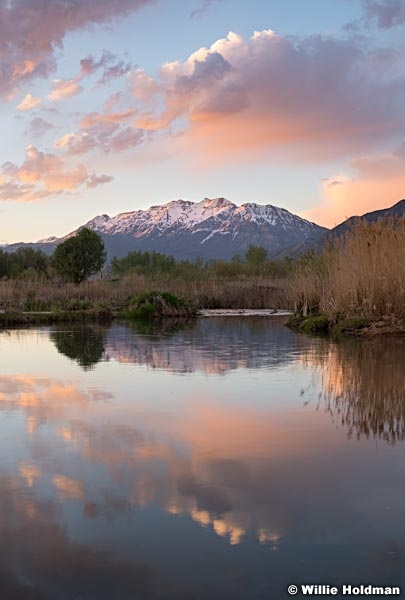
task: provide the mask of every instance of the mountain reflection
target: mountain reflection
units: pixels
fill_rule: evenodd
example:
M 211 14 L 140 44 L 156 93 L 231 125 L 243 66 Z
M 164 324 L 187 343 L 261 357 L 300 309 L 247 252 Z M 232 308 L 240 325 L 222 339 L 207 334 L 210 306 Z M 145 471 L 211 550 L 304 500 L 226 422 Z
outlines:
M 404 375 L 405 351 L 405 340 L 401 338 L 387 339 L 383 337 L 372 340 L 348 340 L 335 345 L 326 340 L 318 340 L 318 345 L 307 348 L 302 355 L 302 359 L 307 365 L 320 367 L 322 385 L 321 396 L 334 422 L 347 428 L 350 437 L 373 437 L 382 439 L 392 444 L 405 439 L 405 379 Z
M 291 360 L 291 333 L 271 319 L 259 318 L 240 319 L 229 317 L 210 319 L 200 319 L 193 325 L 189 324 L 168 332 L 148 327 L 147 333 L 138 327 L 131 330 L 124 326 L 116 326 L 111 329 L 107 337 L 105 351 L 106 359 L 124 363 L 144 365 L 152 369 L 159 369 L 177 373 L 203 372 L 207 374 L 223 374 L 238 369 L 252 369 L 278 366 Z
M 260 368 L 276 366 L 289 361 L 291 349 L 289 345 L 291 334 L 267 318 L 252 318 L 244 320 L 227 317 L 226 318 L 204 319 L 193 322 L 168 320 L 161 323 L 131 323 L 127 325 L 116 325 L 111 328 L 90 325 L 52 330 L 50 334 L 51 339 L 60 353 L 75 361 L 85 370 L 89 370 L 102 360 L 147 366 L 152 369 L 159 369 L 181 374 L 200 371 L 209 374 L 223 374 L 239 368 Z
M 319 398 L 333 418 L 359 438 L 379 436 L 392 443 L 404 438 L 404 382 L 401 374 L 405 345 L 401 339 L 335 343 L 296 334 L 271 319 L 206 319 L 187 329 L 135 333 L 124 326 L 75 329 L 66 343 L 66 330 L 15 332 L 0 337 L 0 356 L 4 373 L 0 377 L 0 507 L 0 540 L 7 549 L 0 561 L 0 591 L 4 598 L 87 599 L 122 598 L 202 598 L 283 598 L 286 581 L 316 580 L 325 555 L 329 565 L 347 574 L 361 551 L 366 560 L 355 565 L 360 580 L 370 580 L 368 564 L 376 565 L 376 579 L 384 581 L 384 565 L 403 553 L 404 526 L 402 492 L 404 482 L 402 445 L 381 444 L 377 453 L 372 443 L 347 444 L 346 436 L 334 427 L 328 413 L 301 405 L 300 390 Z M 98 340 L 92 350 L 85 336 Z M 102 366 L 91 370 L 101 353 Z M 373 527 L 384 515 L 384 528 Z M 195 371 L 197 376 L 172 376 Z M 250 594 L 258 582 L 257 596 Z M 377 471 L 379 494 L 375 493 Z
M 130 327 L 117 325 L 110 328 L 95 326 L 76 327 L 70 330 L 58 329 L 51 331 L 50 336 L 59 352 L 75 361 L 85 370 L 91 369 L 101 360 L 138 365 L 179 374 L 201 372 L 210 375 L 224 374 L 239 369 L 277 368 L 291 363 L 297 358 L 309 367 L 318 369 L 322 381 L 320 394 L 333 421 L 346 427 L 350 437 L 378 437 L 390 443 L 405 439 L 405 379 L 401 371 L 405 356 L 405 341 L 401 339 L 349 340 L 337 344 L 325 339 L 309 339 L 302 336 L 294 336 L 290 331 L 271 319 L 236 319 L 228 318 L 202 319 L 196 323 L 134 324 Z

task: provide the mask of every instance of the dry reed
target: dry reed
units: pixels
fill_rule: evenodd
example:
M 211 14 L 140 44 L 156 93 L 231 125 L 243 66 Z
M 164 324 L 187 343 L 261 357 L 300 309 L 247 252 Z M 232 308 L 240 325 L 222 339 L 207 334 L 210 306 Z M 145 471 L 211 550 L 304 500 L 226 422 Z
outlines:
M 309 313 L 321 313 L 330 317 L 359 316 L 371 318 L 393 317 L 403 319 L 405 314 L 405 217 L 397 220 L 381 220 L 375 223 L 357 222 L 350 231 L 330 245 L 320 256 L 310 256 L 302 257 L 293 271 L 291 282 L 291 294 L 297 310 L 305 316 Z
M 241 278 L 228 278 L 212 276 L 191 278 L 183 277 L 170 277 L 166 275 L 145 276 L 132 274 L 117 280 L 101 280 L 87 281 L 78 285 L 45 280 L 41 281 L 17 280 L 0 281 L 0 310 L 25 311 L 77 310 L 95 307 L 101 308 L 120 309 L 127 307 L 129 303 L 137 294 L 154 290 L 171 293 L 189 301 L 199 308 L 283 308 L 287 307 L 286 280 L 270 279 L 266 276 L 254 275 Z

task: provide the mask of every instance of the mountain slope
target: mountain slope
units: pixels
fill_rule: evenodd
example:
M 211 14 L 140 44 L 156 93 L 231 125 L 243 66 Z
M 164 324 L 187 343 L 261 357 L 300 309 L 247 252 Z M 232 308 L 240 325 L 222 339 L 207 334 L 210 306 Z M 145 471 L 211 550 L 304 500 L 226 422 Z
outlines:
M 277 256 L 279 258 L 286 256 L 294 257 L 312 250 L 318 252 L 324 248 L 327 242 L 338 238 L 351 228 L 357 220 L 362 220 L 371 223 L 383 218 L 396 218 L 405 216 L 405 198 L 391 207 L 370 212 L 360 216 L 353 216 L 344 221 L 332 229 L 323 231 L 315 238 L 306 240 L 296 245 L 282 250 Z
M 204 259 L 216 258 L 229 259 L 236 254 L 244 255 L 250 244 L 266 247 L 269 256 L 274 256 L 286 247 L 316 238 L 327 230 L 297 216 L 284 209 L 269 205 L 260 205 L 249 203 L 238 206 L 224 198 L 206 199 L 198 203 L 181 200 L 173 201 L 166 204 L 132 212 L 124 213 L 111 217 L 105 214 L 97 216 L 84 225 L 99 233 L 103 237 L 109 257 L 115 256 L 122 257 L 132 250 L 155 251 L 172 255 L 177 258 L 193 259 L 198 256 Z M 32 245 L 51 253 L 56 245 L 77 232 L 73 232 L 62 238 L 49 238 Z M 14 244 L 6 248 L 9 252 L 22 244 Z

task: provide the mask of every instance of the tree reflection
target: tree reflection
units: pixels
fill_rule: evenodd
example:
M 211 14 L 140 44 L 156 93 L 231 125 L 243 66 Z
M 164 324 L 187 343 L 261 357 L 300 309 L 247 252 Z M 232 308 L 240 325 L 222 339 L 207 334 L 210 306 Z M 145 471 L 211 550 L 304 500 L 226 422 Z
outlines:
M 195 329 L 194 328 L 196 324 L 196 319 L 187 319 L 183 318 L 179 319 L 173 318 L 168 319 L 163 319 L 156 321 L 151 320 L 141 321 L 134 321 L 128 320 L 126 324 L 129 330 L 136 334 L 145 338 L 149 338 L 170 337 L 182 331 Z
M 325 340 L 320 342 L 316 350 L 306 354 L 305 361 L 313 364 L 313 359 L 322 368 L 322 397 L 326 404 L 327 410 L 337 424 L 341 424 L 348 428 L 350 437 L 373 437 L 383 439 L 392 444 L 405 439 L 405 380 L 403 368 L 405 357 L 405 340 L 399 338 L 358 341 L 348 341 L 337 344 L 332 344 Z
M 77 362 L 84 370 L 90 370 L 103 358 L 105 347 L 106 329 L 94 326 L 81 326 L 70 330 L 62 329 L 57 329 L 51 332 L 50 336 L 56 347 L 58 352 Z

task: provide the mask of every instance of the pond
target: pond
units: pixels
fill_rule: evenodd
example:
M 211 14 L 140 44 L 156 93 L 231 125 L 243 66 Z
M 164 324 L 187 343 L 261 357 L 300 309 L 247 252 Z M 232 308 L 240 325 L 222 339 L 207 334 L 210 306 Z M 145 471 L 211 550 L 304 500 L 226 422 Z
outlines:
M 0 336 L 0 544 L 0 590 L 2 598 L 68 600 L 185 599 L 257 600 L 287 598 L 287 585 L 309 583 L 405 586 L 405 339 L 335 342 L 292 332 L 278 318 L 202 318 L 192 325 L 133 328 L 118 324 L 108 328 L 90 326 L 1 331 Z

